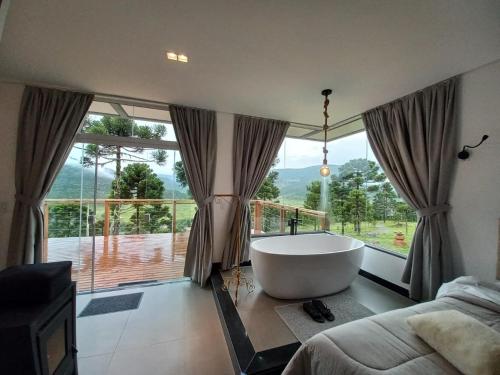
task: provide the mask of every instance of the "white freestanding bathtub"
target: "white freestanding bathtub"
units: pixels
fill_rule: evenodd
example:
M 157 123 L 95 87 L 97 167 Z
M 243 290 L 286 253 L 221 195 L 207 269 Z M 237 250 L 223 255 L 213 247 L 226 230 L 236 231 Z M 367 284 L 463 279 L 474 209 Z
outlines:
M 338 292 L 348 287 L 357 275 L 360 268 L 364 253 L 364 243 L 351 237 L 326 234 L 312 234 L 270 237 L 253 241 L 250 247 L 250 253 L 253 271 L 255 277 L 265 292 L 273 297 L 283 299 L 296 299 L 318 297 Z

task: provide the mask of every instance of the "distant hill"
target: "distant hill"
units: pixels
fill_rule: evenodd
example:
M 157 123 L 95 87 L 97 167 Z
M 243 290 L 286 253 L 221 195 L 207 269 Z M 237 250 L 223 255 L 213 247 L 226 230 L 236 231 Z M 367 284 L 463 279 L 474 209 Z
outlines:
M 65 164 L 56 179 L 48 197 L 53 199 L 72 198 L 79 199 L 81 194 L 84 199 L 92 199 L 94 186 L 94 168 L 83 168 L 83 180 L 80 166 L 73 164 Z M 164 198 L 171 198 L 174 192 L 177 199 L 183 199 L 188 197 L 185 190 L 175 180 L 173 175 L 159 174 L 158 176 L 164 183 L 166 190 L 164 194 Z M 97 181 L 97 198 L 101 199 L 109 196 L 111 185 L 113 178 L 109 170 L 104 170 L 104 173 L 99 173 Z M 82 182 L 82 192 L 79 190 Z
M 285 169 L 276 169 L 279 174 L 277 185 L 280 189 L 281 195 L 288 198 L 301 200 L 305 199 L 306 191 L 306 186 L 315 180 L 320 180 L 319 170 L 320 165 L 305 168 Z M 80 199 L 81 167 L 75 164 L 66 164 L 62 169 L 57 178 L 50 192 L 48 198 L 69 198 Z M 172 198 L 172 195 L 175 191 L 175 197 L 179 199 L 188 198 L 186 190 L 177 183 L 173 175 L 159 174 L 158 177 L 163 181 L 166 188 L 164 198 Z M 108 197 L 113 179 L 113 170 L 105 169 L 98 175 L 97 188 L 97 198 L 104 198 Z M 86 199 L 93 199 L 94 177 L 94 168 L 83 168 L 83 189 L 82 196 Z M 339 165 L 329 165 L 332 174 L 338 174 Z
M 320 180 L 321 178 L 319 173 L 320 165 L 314 166 L 304 168 L 288 169 L 275 169 L 279 174 L 277 185 L 280 189 L 281 195 L 289 198 L 300 199 L 304 199 L 306 194 L 306 186 L 315 180 Z M 329 165 L 332 174 L 338 175 L 339 165 Z

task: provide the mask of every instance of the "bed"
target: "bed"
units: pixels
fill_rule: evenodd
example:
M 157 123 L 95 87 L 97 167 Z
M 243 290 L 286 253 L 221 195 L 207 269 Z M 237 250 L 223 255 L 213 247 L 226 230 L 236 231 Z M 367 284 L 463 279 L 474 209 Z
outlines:
M 283 372 L 286 375 L 367 374 L 460 374 L 460 372 L 417 336 L 406 322 L 406 318 L 413 315 L 434 311 L 454 309 L 473 317 L 500 333 L 500 283 L 484 284 L 471 277 L 462 277 L 441 287 L 434 301 L 423 303 L 406 308 L 392 311 L 345 324 L 319 333 L 303 344 L 295 354 Z

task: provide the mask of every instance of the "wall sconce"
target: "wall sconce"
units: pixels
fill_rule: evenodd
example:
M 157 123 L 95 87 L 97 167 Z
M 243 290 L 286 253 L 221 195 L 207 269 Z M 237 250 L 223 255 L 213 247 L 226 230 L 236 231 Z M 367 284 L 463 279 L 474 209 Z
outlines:
M 457 155 L 459 159 L 464 160 L 468 159 L 470 155 L 469 151 L 465 150 L 468 148 L 475 148 L 481 145 L 489 136 L 487 135 L 483 135 L 481 141 L 477 144 L 474 146 L 464 145 L 463 149 Z

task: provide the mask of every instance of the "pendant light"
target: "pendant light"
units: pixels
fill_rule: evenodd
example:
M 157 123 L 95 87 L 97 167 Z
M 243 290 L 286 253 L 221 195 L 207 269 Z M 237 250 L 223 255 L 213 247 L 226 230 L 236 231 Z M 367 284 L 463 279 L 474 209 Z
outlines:
M 330 168 L 328 167 L 327 156 L 328 151 L 327 148 L 327 143 L 328 121 L 328 117 L 329 117 L 327 109 L 328 109 L 329 101 L 328 96 L 332 94 L 332 89 L 325 89 L 320 93 L 325 97 L 324 102 L 324 109 L 323 113 L 324 117 L 324 123 L 323 127 L 324 135 L 324 143 L 323 152 L 324 156 L 323 163 L 320 169 L 320 176 L 326 177 L 330 175 Z

